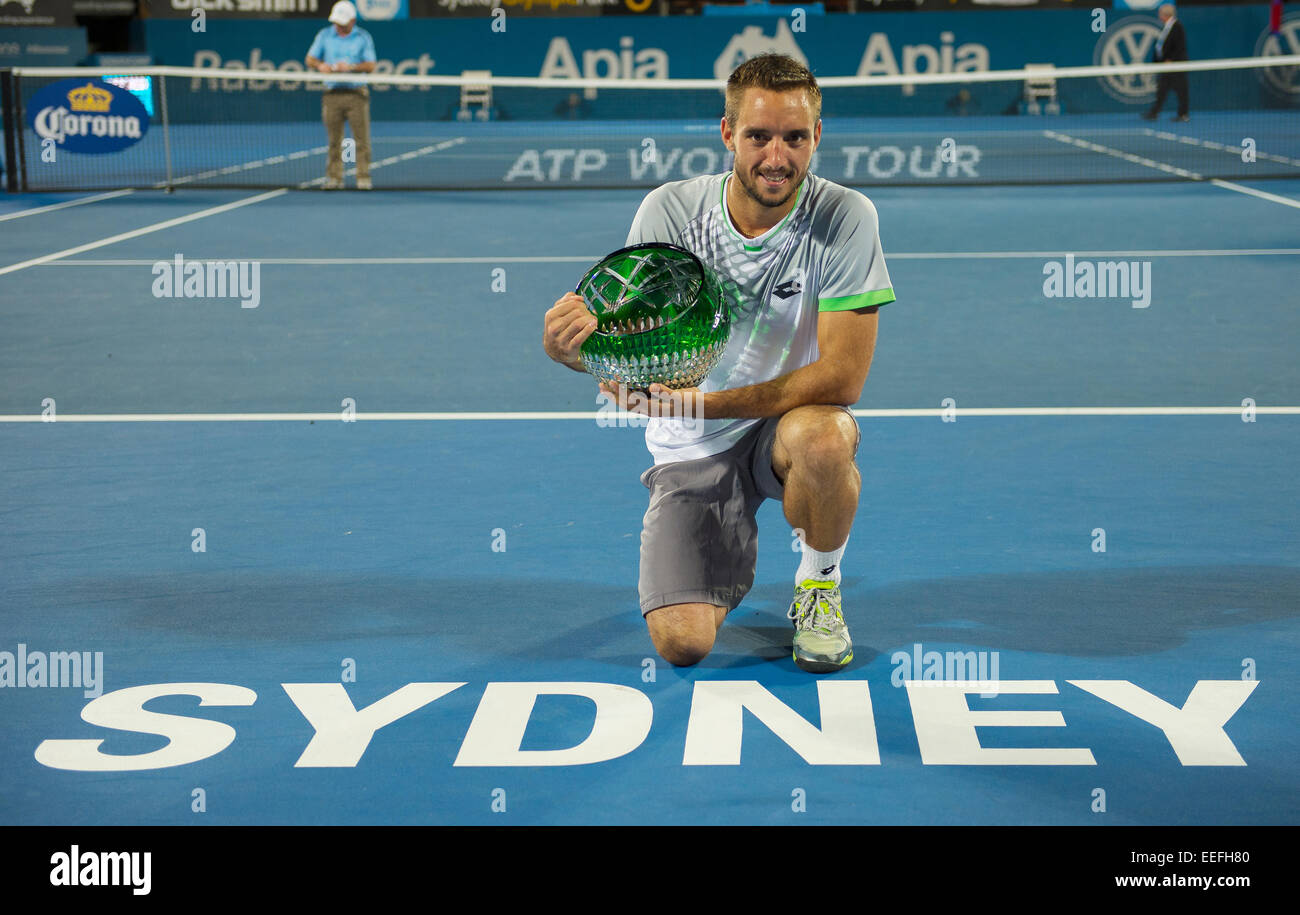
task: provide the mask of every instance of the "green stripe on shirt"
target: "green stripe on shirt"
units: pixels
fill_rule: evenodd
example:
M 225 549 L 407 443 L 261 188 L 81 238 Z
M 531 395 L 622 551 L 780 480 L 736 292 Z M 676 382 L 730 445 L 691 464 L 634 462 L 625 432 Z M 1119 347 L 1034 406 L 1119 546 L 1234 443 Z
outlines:
M 818 311 L 843 311 L 878 305 L 886 304 L 896 301 L 896 297 L 891 287 L 853 295 L 833 298 L 819 298 Z

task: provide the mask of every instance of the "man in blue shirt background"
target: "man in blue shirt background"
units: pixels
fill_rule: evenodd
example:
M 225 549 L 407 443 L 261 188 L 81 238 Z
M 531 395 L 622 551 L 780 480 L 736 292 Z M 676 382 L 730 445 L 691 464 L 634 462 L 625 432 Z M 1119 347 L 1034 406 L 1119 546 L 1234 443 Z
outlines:
M 369 124 L 368 87 L 354 83 L 325 81 L 322 102 L 322 115 L 328 134 L 328 153 L 326 189 L 337 189 L 343 187 L 342 141 L 345 120 L 350 126 L 356 149 L 356 188 L 363 190 L 371 189 L 370 167 L 371 153 Z M 350 0 L 339 0 L 332 8 L 329 18 L 331 25 L 321 30 L 315 38 L 306 56 L 307 67 L 323 73 L 340 72 L 373 72 L 376 64 L 376 52 L 371 34 L 356 26 L 356 8 Z

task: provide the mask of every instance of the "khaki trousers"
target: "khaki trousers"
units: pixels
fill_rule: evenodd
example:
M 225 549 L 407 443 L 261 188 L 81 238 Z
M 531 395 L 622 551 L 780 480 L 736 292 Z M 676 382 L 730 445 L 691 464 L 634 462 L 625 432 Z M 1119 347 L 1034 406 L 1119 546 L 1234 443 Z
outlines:
M 363 89 L 337 89 L 324 91 L 322 99 L 322 115 L 328 138 L 327 178 L 334 181 L 341 181 L 343 177 L 342 147 L 345 121 L 350 125 L 355 145 L 356 175 L 359 180 L 369 178 L 371 157 L 368 93 Z

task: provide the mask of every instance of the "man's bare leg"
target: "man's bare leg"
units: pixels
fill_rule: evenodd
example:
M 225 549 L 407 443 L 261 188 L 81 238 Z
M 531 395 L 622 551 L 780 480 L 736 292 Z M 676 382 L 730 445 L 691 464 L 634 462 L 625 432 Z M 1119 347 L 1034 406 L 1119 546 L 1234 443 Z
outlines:
M 772 451 L 773 472 L 784 482 L 783 510 L 786 518 L 793 528 L 802 530 L 804 543 L 821 553 L 833 551 L 846 544 L 857 509 L 861 487 L 861 476 L 854 462 L 858 436 L 856 424 L 851 416 L 838 407 L 815 405 L 797 408 L 784 415 L 778 424 Z
M 858 437 L 856 422 L 841 408 L 819 405 L 796 408 L 781 418 L 773 445 L 773 472 L 784 479 L 783 509 L 790 524 L 802 533 L 802 554 L 789 615 L 794 622 L 793 661 L 803 670 L 814 673 L 828 673 L 843 669 L 853 658 L 852 641 L 842 615 L 839 589 L 841 559 L 856 512 L 862 481 L 854 461 Z
M 691 666 L 703 659 L 712 649 L 715 637 L 728 611 L 725 607 L 701 603 L 685 603 L 664 606 L 649 612 L 645 618 L 653 642 L 661 658 L 676 666 Z

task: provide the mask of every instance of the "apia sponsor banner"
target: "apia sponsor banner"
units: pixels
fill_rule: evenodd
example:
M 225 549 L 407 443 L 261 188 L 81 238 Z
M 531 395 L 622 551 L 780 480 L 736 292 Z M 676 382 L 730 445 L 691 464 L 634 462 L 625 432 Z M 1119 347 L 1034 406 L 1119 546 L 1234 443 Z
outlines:
M 512 20 L 507 32 L 495 34 L 482 19 L 413 20 L 366 25 L 375 40 L 381 72 L 418 72 L 398 62 L 420 60 L 419 73 L 457 74 L 467 70 L 489 70 L 496 75 L 571 78 L 720 78 L 747 58 L 772 48 L 807 62 L 819 76 L 887 76 L 1008 70 L 1047 61 L 1063 66 L 1135 63 L 1147 58 L 1160 26 L 1155 16 L 1139 15 L 1111 19 L 1104 32 L 1095 32 L 1090 11 L 1069 10 L 957 12 L 942 16 L 832 14 L 809 21 L 807 30 L 796 32 L 787 19 L 762 19 L 649 17 L 630 20 L 610 17 Z M 303 21 L 227 23 L 222 29 L 193 33 L 188 22 L 149 20 L 145 25 L 149 50 L 161 64 L 215 68 L 257 56 L 260 70 L 298 70 L 318 24 Z M 1257 7 L 1192 8 L 1182 13 L 1197 59 L 1252 56 L 1268 22 Z M 1289 32 L 1278 46 L 1288 48 Z
M 0 27 L 24 26 L 29 27 L 71 27 L 76 25 L 73 0 L 0 0 Z
M 1001 15 L 954 14 L 952 18 L 830 15 L 817 18 L 818 28 L 796 33 L 785 19 L 696 18 L 650 17 L 628 20 L 622 17 L 511 20 L 508 32 L 492 33 L 481 19 L 439 20 L 412 19 L 402 24 L 368 23 L 379 57 L 396 60 L 427 54 L 436 60 L 438 74 L 487 69 L 498 75 L 600 78 L 710 78 L 765 50 L 776 49 L 808 62 L 819 75 L 893 75 L 927 72 L 954 72 L 1023 66 L 1027 55 L 1025 36 Z M 247 59 L 255 46 L 264 61 L 301 61 L 315 25 L 303 22 L 259 22 L 242 29 L 233 22 L 218 30 L 193 33 L 188 22 L 148 20 L 145 24 L 149 52 L 163 65 L 217 66 L 216 60 Z M 1057 11 L 1071 20 L 1058 24 L 1060 55 L 1072 58 L 1061 63 L 1090 63 L 1093 37 L 1082 14 Z
M 52 141 L 57 149 L 75 153 L 100 154 L 116 152 L 138 143 L 148 130 L 150 118 L 143 104 L 130 92 L 99 79 L 78 78 L 56 82 L 37 91 L 27 103 L 28 124 L 43 141 Z
M 549 17 L 585 17 L 607 15 L 631 15 L 660 12 L 657 0 L 411 0 L 411 14 L 412 18 L 483 17 L 493 16 L 496 10 L 502 10 L 506 16 Z

